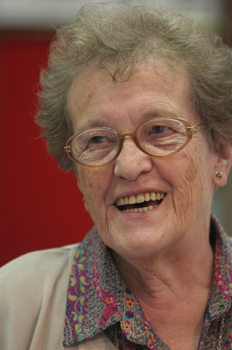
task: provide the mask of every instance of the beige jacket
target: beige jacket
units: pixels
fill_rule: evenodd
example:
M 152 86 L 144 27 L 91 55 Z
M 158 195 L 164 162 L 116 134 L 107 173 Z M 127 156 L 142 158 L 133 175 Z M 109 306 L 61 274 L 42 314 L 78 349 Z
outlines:
M 27 254 L 7 264 L 0 269 L 0 350 L 64 350 L 62 343 L 68 283 L 70 271 L 77 244 L 65 247 L 35 252 Z M 70 346 L 65 349 L 92 350 L 114 350 L 116 349 L 104 333 L 100 334 L 88 340 Z

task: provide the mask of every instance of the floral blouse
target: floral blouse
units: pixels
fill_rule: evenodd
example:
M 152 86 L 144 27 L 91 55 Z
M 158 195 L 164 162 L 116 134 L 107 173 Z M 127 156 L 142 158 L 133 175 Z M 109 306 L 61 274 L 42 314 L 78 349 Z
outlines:
M 66 310 L 63 347 L 65 347 L 92 337 L 102 332 L 107 336 L 117 349 L 130 350 L 143 350 L 148 349 L 171 350 L 156 334 L 137 299 L 125 285 L 112 259 L 109 251 L 100 238 L 96 228 L 93 228 L 86 236 L 76 251 L 72 266 L 69 282 Z M 214 246 L 215 254 L 214 281 L 205 314 L 203 328 L 200 343 L 200 349 L 212 350 L 217 348 L 221 316 L 225 313 L 225 324 L 223 334 L 222 350 L 232 349 L 232 312 L 231 307 L 232 285 L 232 242 L 226 235 L 222 227 L 216 218 L 212 215 L 210 237 Z

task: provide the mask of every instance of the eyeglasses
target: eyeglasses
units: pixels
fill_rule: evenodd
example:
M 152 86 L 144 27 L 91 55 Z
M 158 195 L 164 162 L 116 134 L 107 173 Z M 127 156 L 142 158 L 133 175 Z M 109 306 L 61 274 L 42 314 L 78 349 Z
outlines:
M 99 127 L 84 131 L 75 134 L 67 140 L 66 145 L 64 149 L 70 159 L 77 163 L 90 167 L 99 167 L 113 162 L 121 152 L 123 145 L 125 139 L 132 139 L 138 148 L 146 154 L 156 157 L 163 157 L 168 156 L 177 152 L 184 148 L 191 140 L 194 133 L 201 129 L 205 129 L 207 127 L 203 124 L 191 126 L 186 120 L 173 118 L 155 118 L 144 123 L 137 128 L 134 133 L 128 133 L 120 134 L 111 128 L 103 127 Z

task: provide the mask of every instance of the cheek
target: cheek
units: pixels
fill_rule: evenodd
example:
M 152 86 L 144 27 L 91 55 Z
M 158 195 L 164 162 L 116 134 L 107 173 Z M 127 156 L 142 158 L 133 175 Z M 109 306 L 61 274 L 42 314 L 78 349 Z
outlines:
M 78 186 L 82 193 L 83 194 L 84 204 L 86 210 L 90 215 L 93 221 L 95 222 L 96 218 L 95 217 L 97 213 L 97 209 L 96 208 L 100 209 L 99 200 L 99 192 L 101 192 L 100 184 L 97 184 L 95 177 L 93 176 L 93 172 L 87 168 L 86 169 L 82 168 L 78 168 Z
M 102 171 L 97 170 L 89 168 L 79 167 L 78 170 L 78 177 L 77 175 L 78 181 L 78 185 L 81 191 L 84 195 L 90 193 L 100 191 L 102 190 L 104 185 L 104 178 L 106 182 L 106 174 Z
M 102 232 L 102 238 L 105 242 L 107 234 L 104 232 L 108 232 L 107 215 L 108 212 L 107 207 L 107 195 L 111 185 L 111 171 L 109 168 L 103 169 L 89 169 L 80 168 L 78 171 L 78 185 L 84 196 L 85 203 L 85 207 L 89 213 L 91 217 L 99 232 Z
M 179 165 L 173 176 L 173 196 L 174 206 L 176 211 L 176 215 L 184 221 L 189 211 L 189 215 L 193 215 L 198 211 L 200 206 L 204 204 L 204 201 L 208 199 L 211 194 L 210 175 L 205 169 L 202 155 L 198 153 L 198 155 L 192 148 L 192 152 L 183 152 Z
M 203 186 L 201 174 L 202 165 L 199 160 L 200 159 L 196 156 L 185 156 L 187 157 L 183 159 L 183 186 L 187 188 L 188 188 L 189 191 L 202 190 Z
M 91 175 L 91 171 L 90 170 L 86 168 L 86 169 L 82 167 L 78 167 L 77 172 L 78 186 L 81 192 L 85 195 L 87 194 L 88 189 L 92 189 L 93 187 L 93 179 Z
M 110 170 L 106 171 L 105 169 L 93 169 L 89 168 L 79 167 L 78 170 L 78 184 L 79 188 L 83 194 L 85 200 L 88 205 L 89 211 L 91 212 L 95 211 L 103 205 L 105 201 L 106 193 L 107 195 L 107 190 L 110 186 Z

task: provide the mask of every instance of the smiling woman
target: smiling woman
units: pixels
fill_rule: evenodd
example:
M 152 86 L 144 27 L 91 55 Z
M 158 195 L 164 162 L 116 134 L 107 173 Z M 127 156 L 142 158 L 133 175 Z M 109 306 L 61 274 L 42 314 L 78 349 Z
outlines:
M 74 126 L 74 134 L 79 130 L 90 130 L 92 125 L 98 120 L 124 136 L 121 146 L 112 161 L 104 151 L 102 160 L 97 157 L 92 164 L 94 153 L 85 163 L 85 168 L 77 164 L 78 184 L 84 196 L 86 205 L 104 243 L 118 253 L 128 257 L 148 258 L 168 247 L 167 255 L 174 251 L 170 244 L 172 240 L 175 245 L 183 234 L 185 245 L 190 237 L 189 228 L 196 239 L 196 232 L 202 236 L 202 224 L 209 226 L 209 219 L 205 224 L 205 217 L 209 218 L 213 191 L 215 166 L 218 166 L 218 154 L 211 151 L 210 146 L 206 147 L 203 129 L 194 134 L 193 138 L 187 148 L 187 128 L 193 123 L 198 123 L 199 117 L 191 107 L 189 78 L 181 75 L 157 61 L 155 69 L 149 62 L 137 65 L 131 77 L 123 83 L 115 84 L 110 75 L 94 68 L 87 68 L 84 74 L 79 76 L 71 86 L 68 97 L 68 109 L 71 121 Z M 133 218 L 124 211 L 115 210 L 115 202 L 126 196 L 132 201 L 134 197 L 147 192 L 155 192 L 167 194 L 158 207 L 155 202 L 152 209 L 148 210 L 145 216 L 133 210 Z M 162 117 L 162 125 L 172 127 L 172 132 L 165 142 L 152 138 L 150 134 L 155 126 L 160 124 L 160 116 L 163 109 L 166 115 L 175 115 L 176 120 Z M 144 117 L 150 115 L 155 108 L 157 117 L 144 123 Z M 175 140 L 179 140 L 183 133 L 186 135 L 180 145 Z M 137 137 L 127 137 L 136 130 Z M 170 143 L 170 137 L 172 146 L 167 148 L 166 144 Z M 182 119 L 187 116 L 188 122 Z M 134 205 L 127 209 L 135 209 Z M 92 96 L 86 99 L 88 93 Z M 88 152 L 85 147 L 83 153 Z
M 191 22 L 179 13 L 145 6 L 116 4 L 94 4 L 82 8 L 74 21 L 59 30 L 51 49 L 48 69 L 41 74 L 40 108 L 37 117 L 50 151 L 63 169 L 75 171 L 85 205 L 95 225 L 79 245 L 29 254 L 3 267 L 0 276 L 1 296 L 3 321 L 0 325 L 1 336 L 0 345 L 7 350 L 62 349 L 68 347 L 79 349 L 168 349 L 177 350 L 230 349 L 232 345 L 232 311 L 231 307 L 232 285 L 232 249 L 227 236 L 217 219 L 210 213 L 215 186 L 225 186 L 232 162 L 232 52 L 217 37 L 197 31 Z M 15 335 L 8 338 L 9 330 Z M 16 312 L 9 314 L 9 307 Z M 30 282 L 30 288 L 24 288 Z

